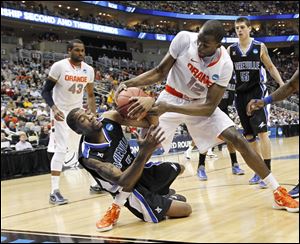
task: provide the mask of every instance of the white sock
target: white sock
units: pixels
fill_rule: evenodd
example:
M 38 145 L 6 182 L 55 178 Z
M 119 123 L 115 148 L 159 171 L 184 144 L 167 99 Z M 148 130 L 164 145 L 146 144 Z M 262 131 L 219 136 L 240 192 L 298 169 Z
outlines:
M 54 190 L 58 190 L 59 188 L 59 186 L 60 176 L 51 176 L 51 194 L 53 194 Z
M 113 203 L 121 207 L 122 206 L 125 204 L 127 199 L 131 193 L 132 192 L 126 192 L 122 191 L 117 195 L 116 196 L 113 201 Z
M 264 182 L 271 187 L 273 191 L 277 189 L 280 185 L 279 184 L 275 178 L 272 174 L 271 172 L 267 177 L 263 179 Z

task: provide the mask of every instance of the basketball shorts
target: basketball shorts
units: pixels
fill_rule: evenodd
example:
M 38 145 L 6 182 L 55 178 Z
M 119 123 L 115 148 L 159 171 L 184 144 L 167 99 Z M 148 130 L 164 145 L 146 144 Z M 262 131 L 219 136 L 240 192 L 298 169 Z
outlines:
M 162 143 L 163 148 L 166 154 L 168 153 L 171 147 L 172 140 L 176 130 L 180 124 L 185 123 L 190 134 L 198 149 L 200 153 L 205 153 L 208 149 L 213 147 L 224 142 L 218 138 L 223 131 L 230 127 L 235 125 L 231 119 L 223 112 L 217 107 L 211 116 L 194 116 L 170 112 L 164 114 L 160 116 L 159 121 L 159 125 L 164 132 L 165 139 Z M 194 104 L 202 104 L 204 100 L 197 100 L 189 101 L 175 96 L 163 90 L 158 97 L 158 101 L 166 101 L 171 104 L 177 105 Z
M 168 194 L 170 186 L 179 174 L 181 170 L 181 166 L 177 163 L 161 162 L 150 162 L 145 165 L 144 171 L 140 179 L 125 203 L 125 206 L 137 217 L 147 222 L 157 223 L 165 219 L 167 211 L 168 211 L 173 201 L 162 195 Z
M 258 133 L 268 132 L 268 129 L 267 124 L 268 126 L 269 107 L 265 107 L 261 109 L 254 112 L 252 116 L 248 116 L 246 110 L 248 102 L 252 99 L 261 99 L 267 95 L 266 89 L 265 91 L 264 88 L 260 86 L 253 87 L 250 92 L 246 93 L 237 93 L 235 100 L 235 104 L 244 132 L 242 133 L 246 136 L 247 135 L 253 135 L 253 137 L 256 137 Z
M 76 133 L 67 125 L 66 120 L 62 121 L 58 121 L 54 119 L 54 116 L 52 110 L 51 112 L 51 126 L 50 137 L 48 147 L 48 152 L 60 152 L 64 153 L 71 152 L 77 152 L 78 150 L 80 140 L 81 136 Z M 66 118 L 69 112 L 70 111 L 66 111 L 62 110 Z

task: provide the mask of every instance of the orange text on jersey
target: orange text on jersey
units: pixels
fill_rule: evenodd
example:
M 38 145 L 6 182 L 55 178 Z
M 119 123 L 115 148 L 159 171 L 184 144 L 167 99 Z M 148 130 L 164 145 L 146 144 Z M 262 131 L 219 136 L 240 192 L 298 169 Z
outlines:
M 208 87 L 212 85 L 213 83 L 209 80 L 209 76 L 205 74 L 193 65 L 194 64 L 188 63 L 188 67 L 192 74 L 196 79 L 202 83 L 207 85 Z
M 87 76 L 77 76 L 69 75 L 65 75 L 65 79 L 66 81 L 81 82 L 87 82 Z

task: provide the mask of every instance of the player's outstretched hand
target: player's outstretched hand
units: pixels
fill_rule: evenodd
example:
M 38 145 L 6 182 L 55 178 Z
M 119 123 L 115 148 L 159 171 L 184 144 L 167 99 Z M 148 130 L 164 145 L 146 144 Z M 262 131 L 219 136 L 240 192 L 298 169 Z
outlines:
M 140 149 L 148 153 L 153 154 L 151 153 L 155 150 L 157 146 L 161 144 L 161 142 L 165 140 L 164 133 L 161 129 L 161 127 L 156 127 L 158 126 L 151 125 L 144 138 L 143 138 L 139 135 L 136 133 L 137 138 Z
M 251 99 L 247 105 L 247 115 L 250 116 L 252 115 L 255 110 L 258 110 L 264 107 L 264 101 L 260 99 L 252 99 L 252 101 Z

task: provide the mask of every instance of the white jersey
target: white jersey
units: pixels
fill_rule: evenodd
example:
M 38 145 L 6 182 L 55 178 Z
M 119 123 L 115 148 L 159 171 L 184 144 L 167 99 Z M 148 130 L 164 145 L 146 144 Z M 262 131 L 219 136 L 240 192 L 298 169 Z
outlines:
M 207 96 L 208 87 L 215 83 L 223 87 L 227 87 L 232 75 L 233 69 L 233 64 L 229 55 L 228 54 L 226 49 L 222 46 L 218 49 L 216 53 L 213 57 L 201 59 L 198 55 L 198 49 L 197 45 L 198 33 L 196 33 L 185 31 L 180 31 L 172 41 L 169 50 L 171 55 L 176 61 L 170 71 L 167 78 L 167 85 L 186 96 L 193 99 L 205 99 Z
M 93 83 L 94 79 L 94 69 L 89 65 L 84 62 L 81 62 L 81 67 L 76 67 L 70 63 L 70 59 L 67 58 L 54 63 L 51 68 L 49 74 L 50 77 L 57 81 L 57 82 L 53 89 L 53 99 L 56 106 L 60 109 L 67 111 L 77 107 L 82 107 L 83 99 L 84 89 L 88 83 Z

